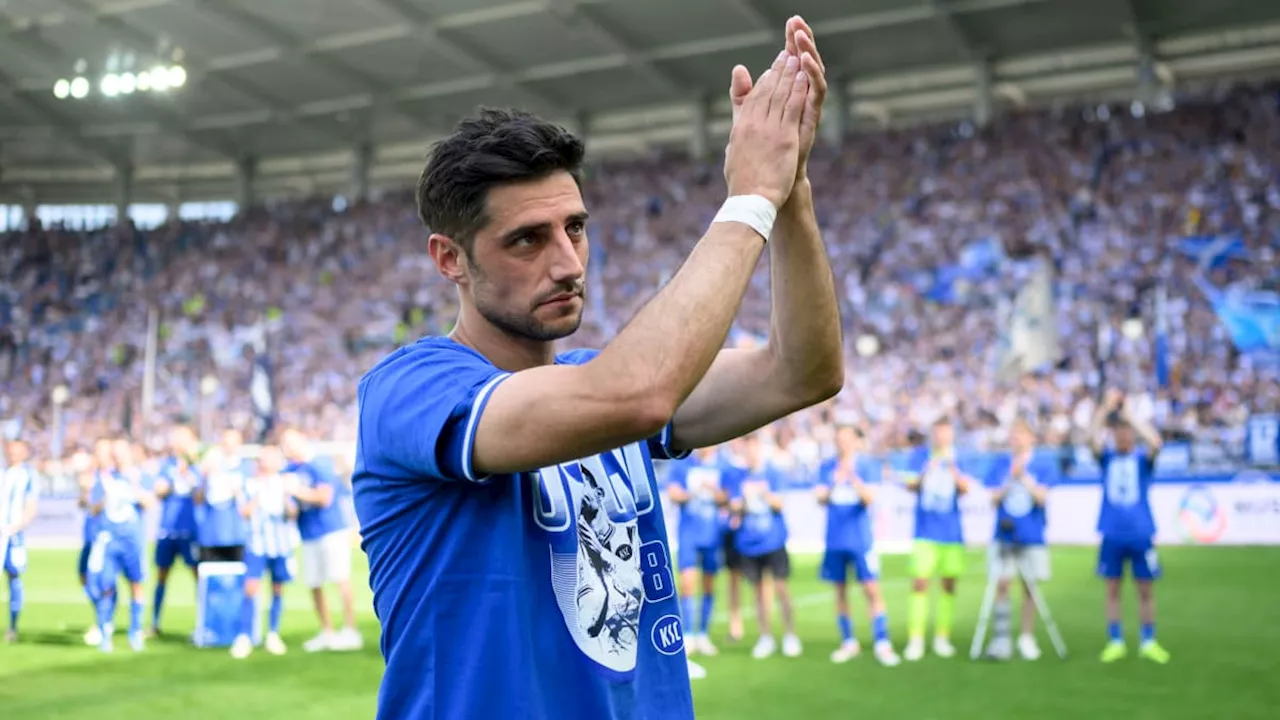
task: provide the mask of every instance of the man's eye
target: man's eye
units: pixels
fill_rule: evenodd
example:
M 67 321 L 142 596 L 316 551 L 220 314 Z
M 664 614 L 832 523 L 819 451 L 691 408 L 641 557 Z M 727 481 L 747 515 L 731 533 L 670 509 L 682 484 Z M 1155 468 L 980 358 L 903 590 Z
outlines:
M 569 224 L 567 228 L 568 232 L 572 235 L 579 235 L 585 232 L 586 228 L 585 222 L 580 221 L 576 221 Z

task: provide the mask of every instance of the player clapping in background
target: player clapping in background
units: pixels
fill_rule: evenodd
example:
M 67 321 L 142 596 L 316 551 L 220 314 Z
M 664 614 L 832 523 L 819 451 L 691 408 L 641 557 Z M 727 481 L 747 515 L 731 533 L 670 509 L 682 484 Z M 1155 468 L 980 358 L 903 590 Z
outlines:
M 242 561 L 247 528 L 240 510 L 244 502 L 245 473 L 242 446 L 242 437 L 238 431 L 231 429 L 224 431 L 221 444 L 210 449 L 200 461 L 201 482 L 194 492 L 197 523 L 197 536 L 200 547 L 200 561 Z
M 1101 467 L 1104 487 L 1098 525 L 1102 538 L 1097 572 L 1106 581 L 1108 631 L 1109 641 L 1101 655 L 1102 662 L 1114 662 L 1127 654 L 1121 627 L 1121 585 L 1126 564 L 1131 566 L 1139 597 L 1141 623 L 1139 651 L 1142 657 L 1164 665 L 1171 656 L 1155 639 L 1154 581 L 1160 577 L 1161 571 L 1153 541 L 1156 530 L 1149 501 L 1149 492 L 1153 479 L 1155 459 L 1162 447 L 1162 439 L 1155 429 L 1133 414 L 1120 391 L 1110 389 L 1096 412 L 1090 430 L 1090 443 Z M 1103 428 L 1109 422 L 1111 426 L 1113 447 L 1106 449 Z M 1146 450 L 1138 448 L 1136 434 L 1147 444 Z
M 788 533 L 783 513 L 783 500 L 777 493 L 781 485 L 779 474 L 766 460 L 759 433 L 747 436 L 744 447 L 746 464 L 745 472 L 732 489 L 731 508 L 742 519 L 737 535 L 737 547 L 742 556 L 742 572 L 754 588 L 760 637 L 752 651 L 753 658 L 765 659 L 777 651 L 769 613 L 773 597 L 776 591 L 785 631 L 782 646 L 783 655 L 797 658 L 802 652 L 802 644 L 795 632 L 793 609 L 787 583 L 790 573 L 790 560 L 786 545 Z M 771 584 L 766 582 L 766 573 L 773 579 Z
M 908 615 L 909 641 L 903 657 L 909 661 L 921 660 L 925 651 L 925 633 L 928 610 L 928 591 L 931 578 L 940 577 L 942 589 L 936 607 L 933 652 L 940 657 L 949 658 L 956 653 L 950 637 L 955 608 L 956 581 L 964 569 L 964 548 L 959 505 L 959 497 L 970 489 L 973 481 L 961 472 L 956 463 L 953 425 L 945 418 L 934 423 L 928 457 L 921 472 L 909 482 L 909 487 L 918 494 L 915 518 L 912 569 L 914 580 Z
M 113 650 L 111 625 L 116 605 L 116 576 L 123 574 L 131 587 L 129 643 L 136 652 L 144 649 L 143 626 L 144 568 L 142 558 L 144 539 L 142 511 L 154 505 L 155 497 L 144 485 L 144 477 L 134 460 L 132 447 L 127 440 L 115 440 L 111 444 L 115 465 L 115 471 L 98 472 L 91 508 L 102 516 L 101 523 L 88 562 L 91 579 L 96 595 L 98 624 L 101 635 L 100 649 L 105 653 Z
M 38 505 L 38 486 L 29 463 L 30 451 L 27 444 L 20 440 L 11 440 L 4 445 L 7 466 L 0 476 L 0 564 L 8 578 L 9 598 L 9 627 L 6 638 L 9 643 L 17 642 L 18 621 L 23 603 L 23 590 L 22 575 L 26 566 L 25 529 L 35 518 Z
M 256 600 L 264 572 L 271 571 L 272 593 L 265 648 L 269 654 L 282 655 L 287 649 L 278 632 L 283 608 L 283 588 L 294 576 L 293 552 L 297 544 L 297 505 L 289 494 L 288 481 L 283 473 L 286 461 L 278 447 L 264 445 L 258 457 L 256 474 L 247 481 L 246 492 L 247 501 L 242 511 L 250 526 L 245 565 L 244 597 L 240 620 L 240 631 L 229 652 L 236 659 L 245 659 L 252 653 Z
M 832 662 L 843 663 L 858 655 L 861 650 L 851 620 L 847 590 L 848 567 L 852 566 L 866 596 L 873 629 L 875 658 L 884 666 L 896 666 L 900 661 L 889 640 L 885 605 L 878 583 L 880 562 L 874 550 L 869 508 L 875 495 L 864 479 L 867 467 L 860 467 L 861 435 L 853 426 L 843 425 L 836 430 L 837 456 L 821 465 L 816 493 L 818 502 L 828 507 L 825 548 L 821 569 L 822 579 L 835 584 L 838 621 L 842 644 L 831 656 Z
M 281 448 L 288 463 L 285 471 L 296 476 L 298 481 L 290 484 L 291 495 L 300 504 L 297 525 L 302 543 L 302 572 L 304 581 L 311 591 L 321 629 L 319 634 L 304 644 L 304 651 L 311 652 L 330 650 L 356 650 L 363 646 L 362 638 L 356 626 L 353 595 L 350 582 L 351 562 L 351 545 L 345 516 L 336 501 L 335 479 L 312 462 L 312 453 L 308 440 L 300 431 L 291 428 L 283 431 L 280 436 Z M 342 601 L 345 626 L 341 632 L 334 632 L 324 589 L 329 582 L 338 585 Z
M 715 580 L 719 567 L 719 555 L 723 528 L 722 511 L 728 504 L 727 489 L 735 472 L 714 446 L 696 451 L 690 458 L 676 463 L 672 469 L 668 491 L 669 498 L 680 508 L 678 536 L 678 565 L 680 574 L 682 615 L 684 620 L 686 649 L 689 654 L 715 655 L 718 651 L 707 634 L 713 613 Z M 700 614 L 694 615 L 694 599 L 698 592 L 699 578 L 702 592 Z
M 1049 555 L 1045 542 L 1047 486 L 1030 473 L 1029 466 L 1032 459 L 1036 437 L 1028 422 L 1019 418 L 1010 431 L 1011 463 L 1004 484 L 993 493 L 992 500 L 996 507 L 996 522 L 993 541 L 989 548 L 989 571 L 998 579 L 992 619 L 993 634 L 986 654 L 993 659 L 1006 660 L 1012 655 L 1010 583 L 1022 570 L 1033 583 L 1047 582 L 1050 575 Z M 1021 632 L 1017 644 L 1020 655 L 1027 660 L 1035 660 L 1041 656 L 1035 637 L 1036 608 L 1029 588 L 1023 583 L 1024 592 L 1021 615 Z
M 170 456 L 161 462 L 154 492 L 161 505 L 159 524 L 154 556 L 157 572 L 156 586 L 154 591 L 151 630 L 152 635 L 160 634 L 160 622 L 169 574 L 179 556 L 191 570 L 194 578 L 199 552 L 196 540 L 197 528 L 193 493 L 203 480 L 197 470 L 199 443 L 194 432 L 189 426 L 179 425 L 170 431 Z

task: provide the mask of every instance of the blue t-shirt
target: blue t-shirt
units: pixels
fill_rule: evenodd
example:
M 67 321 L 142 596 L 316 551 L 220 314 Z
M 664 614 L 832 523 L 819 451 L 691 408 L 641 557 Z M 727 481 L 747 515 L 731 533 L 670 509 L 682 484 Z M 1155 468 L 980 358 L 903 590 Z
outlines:
M 1154 460 L 1141 449 L 1123 455 L 1107 449 L 1097 458 L 1102 472 L 1104 490 L 1097 528 L 1103 537 L 1118 540 L 1148 540 L 1155 535 L 1155 525 L 1149 501 L 1149 491 L 1153 480 Z
M 921 477 L 916 506 L 914 535 L 916 539 L 950 544 L 963 543 L 959 502 L 959 493 L 956 481 L 957 468 L 954 459 L 929 457 L 920 470 Z
M 92 544 L 102 529 L 103 521 L 101 514 L 86 511 L 83 520 L 83 542 L 86 546 Z M 110 475 L 112 471 L 96 470 L 93 473 L 94 482 L 89 491 L 89 504 L 95 504 L 101 501 L 102 495 L 99 486 L 103 484 L 105 475 Z
M 678 533 L 680 546 L 705 550 L 719 547 L 725 523 L 723 510 L 717 500 L 719 490 L 728 493 L 732 475 L 741 472 L 724 461 L 723 457 L 717 456 L 708 460 L 690 457 L 678 462 L 671 469 L 670 482 L 688 492 L 691 498 L 680 507 Z
M 206 547 L 236 546 L 245 544 L 247 540 L 247 523 L 241 512 L 244 499 L 246 474 L 242 463 L 237 460 L 229 460 L 208 470 L 201 478 L 204 497 L 203 502 L 195 511 L 198 529 L 197 540 L 200 545 Z
M 1045 545 L 1046 512 L 1045 506 L 1036 503 L 1030 491 L 1020 482 L 1013 478 L 1009 478 L 1009 487 L 1001 503 L 997 506 L 995 528 L 993 537 L 997 542 L 1021 545 Z M 1029 470 L 1024 470 L 1037 485 L 1048 486 L 1048 480 L 1043 481 L 1031 474 Z M 1006 468 L 1001 474 L 1007 478 L 1010 474 L 1010 468 Z
M 681 720 L 694 715 L 668 542 L 652 458 L 672 458 L 669 426 L 659 437 L 573 462 L 515 474 L 477 478 L 471 465 L 476 426 L 494 387 L 508 376 L 475 351 L 445 338 L 426 338 L 392 353 L 361 379 L 358 390 L 360 416 L 353 486 L 386 664 L 378 702 L 378 718 L 520 718 L 524 720 Z M 577 351 L 557 356 L 558 364 L 582 364 L 594 356 L 594 351 Z
M 741 554 L 748 557 L 760 557 L 784 548 L 788 537 L 788 531 L 783 513 L 773 510 L 768 504 L 764 494 L 778 492 L 784 482 L 779 471 L 768 465 L 760 469 L 745 469 L 740 479 L 732 485 L 733 498 L 743 501 L 743 512 L 742 521 L 735 539 L 736 547 Z
M 185 470 L 180 470 L 178 461 L 174 458 L 167 458 L 160 468 L 160 475 L 170 484 L 170 493 L 162 500 L 159 524 L 159 536 L 167 538 L 190 538 L 196 534 L 196 518 L 193 491 L 202 481 L 197 469 L 188 466 Z
M 340 504 L 340 492 L 333 476 L 314 463 L 306 462 L 293 462 L 286 467 L 285 472 L 295 474 L 303 485 L 314 489 L 327 485 L 334 489 L 331 502 L 325 506 L 318 506 L 305 503 L 300 504 L 297 525 L 301 540 L 305 542 L 317 539 L 334 532 L 343 530 L 348 526 Z
M 851 474 L 839 471 L 839 458 L 830 458 L 819 467 L 818 484 L 831 490 L 827 507 L 826 550 L 864 552 L 872 549 L 873 543 L 870 511 L 852 485 Z M 871 484 L 878 476 L 879 467 L 869 459 L 858 457 L 854 463 L 854 471 L 864 483 Z

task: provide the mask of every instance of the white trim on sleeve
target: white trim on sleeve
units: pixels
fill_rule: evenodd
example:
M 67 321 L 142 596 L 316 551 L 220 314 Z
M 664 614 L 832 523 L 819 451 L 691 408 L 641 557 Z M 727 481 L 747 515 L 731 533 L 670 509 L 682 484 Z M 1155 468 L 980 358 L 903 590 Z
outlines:
M 481 412 L 493 390 L 499 382 L 510 376 L 510 373 L 502 373 L 489 380 L 476 395 L 472 401 L 464 433 L 461 452 L 460 465 L 465 479 L 474 482 L 482 482 L 489 477 L 475 477 L 472 465 L 472 450 Z

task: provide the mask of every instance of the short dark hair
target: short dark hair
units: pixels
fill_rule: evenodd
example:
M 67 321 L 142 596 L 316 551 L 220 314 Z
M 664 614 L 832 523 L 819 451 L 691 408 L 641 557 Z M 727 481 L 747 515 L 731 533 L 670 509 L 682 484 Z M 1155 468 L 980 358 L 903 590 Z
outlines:
M 522 110 L 481 108 L 478 113 L 459 122 L 451 135 L 434 145 L 417 185 L 416 198 L 420 219 L 431 231 L 450 236 L 470 253 L 473 236 L 488 221 L 485 212 L 488 192 L 493 186 L 540 179 L 558 171 L 568 172 L 580 187 L 584 147 L 583 142 L 567 130 Z

